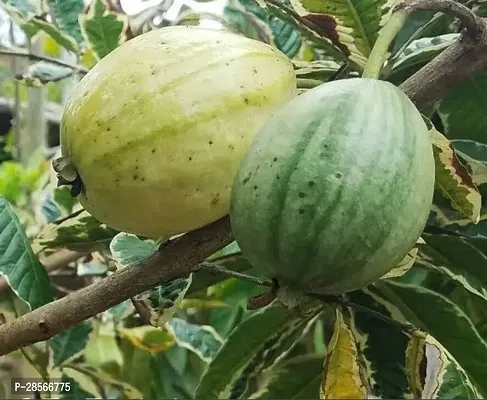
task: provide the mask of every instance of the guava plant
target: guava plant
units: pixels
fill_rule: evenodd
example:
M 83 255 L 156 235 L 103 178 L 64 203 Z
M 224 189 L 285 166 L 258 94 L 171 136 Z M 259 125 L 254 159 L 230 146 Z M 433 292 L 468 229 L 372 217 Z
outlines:
M 11 204 L 3 193 L 0 217 L 0 395 L 11 396 L 10 378 L 38 378 L 47 385 L 37 397 L 87 398 L 484 398 L 487 394 L 487 249 L 483 195 L 487 171 L 486 112 L 487 25 L 483 2 L 458 3 L 448 0 L 410 0 L 394 2 L 312 2 L 305 0 L 231 0 L 218 20 L 222 31 L 199 27 L 157 27 L 149 20 L 160 8 L 133 17 L 125 14 L 118 1 L 94 0 L 86 8 L 81 0 L 48 1 L 39 8 L 26 2 L 6 0 L 0 4 L 31 43 L 43 34 L 78 58 L 77 64 L 29 53 L 28 49 L 2 48 L 0 54 L 31 59 L 32 65 L 16 78 L 21 84 L 40 86 L 67 79 L 78 81 L 66 105 L 61 124 L 61 150 L 22 206 Z M 71 382 L 70 390 L 57 393 L 56 382 Z M 203 21 L 209 16 L 185 14 L 184 21 Z M 22 207 L 37 218 L 18 218 Z

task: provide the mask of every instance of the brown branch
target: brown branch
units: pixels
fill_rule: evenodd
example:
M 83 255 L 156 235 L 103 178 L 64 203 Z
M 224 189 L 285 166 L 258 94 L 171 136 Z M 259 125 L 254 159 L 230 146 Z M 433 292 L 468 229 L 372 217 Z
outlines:
M 186 276 L 199 268 L 198 263 L 233 241 L 228 216 L 208 226 L 179 237 L 162 248 L 153 256 L 144 262 L 119 271 L 100 281 L 24 315 L 9 323 L 0 326 L 0 355 L 6 354 L 29 344 L 45 340 L 70 327 L 155 286 L 165 281 Z M 445 50 L 431 62 L 403 83 L 400 87 L 419 108 L 427 108 L 443 97 L 458 83 L 473 73 L 487 66 L 487 26 L 484 19 L 476 19 L 480 27 L 478 35 L 472 35 L 467 32 L 463 33 L 460 40 Z
M 47 304 L 6 324 L 0 326 L 0 355 L 7 354 L 24 346 L 37 342 L 46 340 L 74 325 L 151 288 L 163 282 L 187 276 L 199 268 L 198 264 L 205 259 L 233 241 L 228 216 L 205 227 L 179 237 L 162 247 L 152 256 L 143 262 L 128 268 L 123 269 L 93 284 L 53 302 Z

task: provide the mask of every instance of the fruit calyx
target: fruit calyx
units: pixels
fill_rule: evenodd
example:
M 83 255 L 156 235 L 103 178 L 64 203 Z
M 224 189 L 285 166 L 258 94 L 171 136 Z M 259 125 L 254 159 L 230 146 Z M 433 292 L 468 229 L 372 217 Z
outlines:
M 52 161 L 52 166 L 57 175 L 58 182 L 57 185 L 58 187 L 63 186 L 70 186 L 70 192 L 71 196 L 76 197 L 85 191 L 83 183 L 79 174 L 75 167 L 72 163 L 69 157 L 60 157 Z

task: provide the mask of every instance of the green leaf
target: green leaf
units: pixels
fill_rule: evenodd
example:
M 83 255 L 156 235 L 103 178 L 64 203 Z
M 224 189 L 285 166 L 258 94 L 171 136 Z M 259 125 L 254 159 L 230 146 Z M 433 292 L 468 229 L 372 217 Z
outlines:
M 95 393 L 85 391 L 81 386 L 79 382 L 73 379 L 68 377 L 67 375 L 63 374 L 61 378 L 61 382 L 64 383 L 63 389 L 59 395 L 59 399 L 65 400 L 86 399 L 91 398 Z
M 65 330 L 53 337 L 50 341 L 50 347 L 53 353 L 53 366 L 57 367 L 68 361 L 73 359 L 80 355 L 89 341 L 89 336 L 93 329 L 91 321 L 83 321 Z
M 275 337 L 275 335 L 282 332 L 283 328 L 294 320 L 296 316 L 287 311 L 278 303 L 274 303 L 269 306 L 254 312 L 237 327 L 227 338 L 225 342 L 213 359 L 202 376 L 197 389 L 195 398 L 218 398 L 225 397 L 225 393 L 228 393 L 232 385 L 255 355 L 260 351 L 267 340 Z
M 70 36 L 60 31 L 57 26 L 42 19 L 38 17 L 33 17 L 29 22 L 36 28 L 43 31 L 59 44 L 68 50 L 74 53 L 78 53 L 79 49 L 78 43 Z
M 348 316 L 345 318 L 341 311 L 337 307 L 333 335 L 327 347 L 328 351 L 326 357 L 324 365 L 323 378 L 320 388 L 320 399 L 351 398 L 367 398 L 368 390 L 368 380 L 366 376 L 356 340 L 352 330 Z
M 54 252 L 57 247 L 64 247 L 73 250 L 83 251 L 92 249 L 97 246 L 108 244 L 118 232 L 101 223 L 84 210 L 80 210 L 67 217 L 44 226 L 36 236 L 32 245 L 36 253 L 42 250 Z
M 456 33 L 418 39 L 413 41 L 394 61 L 391 67 L 391 70 L 387 76 L 387 80 L 397 85 L 398 85 L 408 78 L 457 40 L 460 35 Z
M 274 366 L 265 372 L 262 382 L 262 386 L 258 393 L 253 395 L 252 398 L 265 399 L 309 399 L 318 398 L 319 394 L 322 375 L 322 367 L 324 359 L 324 355 L 312 354 L 297 356 L 289 359 Z
M 0 275 L 4 276 L 12 289 L 16 295 L 28 304 L 31 309 L 35 309 L 53 300 L 53 291 L 47 273 L 45 269 L 31 248 L 29 240 L 24 231 L 18 218 L 5 198 L 0 196 Z
M 98 60 L 101 59 L 127 40 L 126 32 L 128 28 L 128 20 L 126 15 L 118 14 L 110 11 L 106 0 L 94 0 L 91 4 L 88 13 L 80 16 L 80 20 L 82 33 L 89 46 Z
M 429 335 L 423 335 L 413 334 L 408 345 L 406 352 L 406 359 L 409 381 L 414 389 L 414 398 L 431 399 L 475 399 L 480 397 L 476 390 L 463 370 L 439 342 Z
M 454 208 L 459 211 L 473 222 L 476 223 L 480 220 L 481 197 L 478 189 L 472 179 L 467 168 L 462 164 L 454 152 L 451 146 L 450 141 L 446 138 L 433 127 L 429 131 L 434 153 L 435 163 L 435 186 L 445 198 L 449 199 Z
M 487 144 L 487 139 L 485 133 L 487 130 L 487 115 L 479 105 L 487 103 L 487 67 L 467 77 L 451 89 L 445 97 L 441 100 L 437 109 L 440 118 L 445 128 L 445 135 L 450 139 L 468 139 Z
M 292 4 L 294 9 L 301 17 L 311 24 L 315 30 L 328 37 L 333 37 L 333 41 L 336 43 L 349 55 L 350 59 L 362 65 L 369 56 L 381 28 L 386 15 L 393 3 L 387 0 L 369 1 L 352 0 L 348 1 L 338 0 L 334 0 L 325 2 L 317 0 L 292 0 Z
M 172 332 L 178 345 L 191 351 L 199 356 L 204 362 L 210 362 L 223 343 L 223 340 L 211 326 L 192 324 L 180 318 L 172 318 L 167 325 L 168 329 Z
M 49 7 L 55 19 L 57 25 L 61 31 L 75 39 L 80 44 L 83 40 L 80 25 L 78 19 L 79 14 L 81 14 L 84 8 L 84 4 L 83 0 L 48 0 Z
M 394 312 L 396 319 L 408 321 L 420 329 L 430 334 L 444 346 L 447 351 L 452 355 L 467 374 L 475 386 L 484 397 L 487 393 L 487 370 L 484 365 L 487 358 L 487 344 L 478 333 L 473 324 L 464 312 L 447 298 L 428 289 L 422 287 L 389 282 L 380 282 L 375 285 L 396 308 Z
M 60 66 L 49 62 L 42 61 L 37 63 L 36 63 L 29 66 L 26 72 L 15 78 L 20 82 L 28 86 L 35 87 L 41 87 L 50 82 L 56 82 L 69 77 L 73 75 L 73 70 L 70 68 Z
M 477 296 L 487 301 L 487 258 L 469 239 L 457 236 L 422 234 L 427 246 L 421 246 L 419 264 L 435 270 L 453 280 L 457 282 L 467 290 Z

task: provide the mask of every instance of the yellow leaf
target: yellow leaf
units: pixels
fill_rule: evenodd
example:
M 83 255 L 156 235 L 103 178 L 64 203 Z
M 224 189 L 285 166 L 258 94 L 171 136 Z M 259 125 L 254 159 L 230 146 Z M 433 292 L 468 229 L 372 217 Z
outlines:
M 320 390 L 320 399 L 363 399 L 367 398 L 367 388 L 364 382 L 364 374 L 355 338 L 351 329 L 347 324 L 341 311 L 337 307 L 335 325 L 333 335 L 328 346 L 328 351 L 324 365 L 324 374 Z
M 175 340 L 173 335 L 168 331 L 147 325 L 138 327 L 121 329 L 120 332 L 121 336 L 131 342 L 136 347 L 152 353 L 165 351 L 175 344 Z

